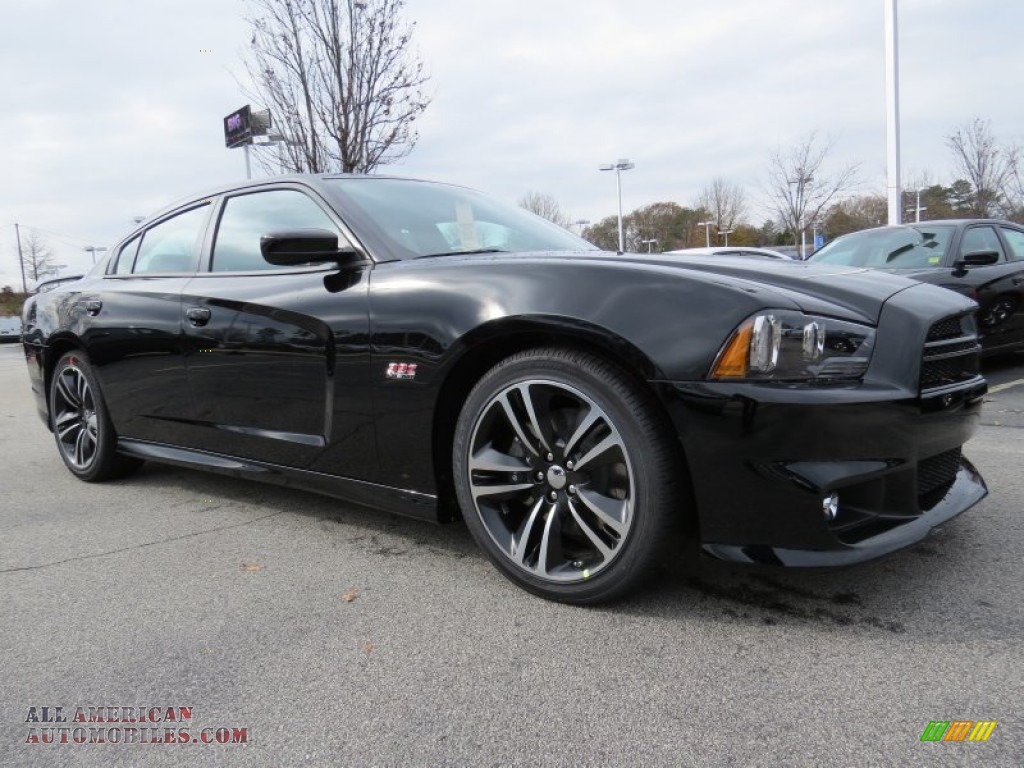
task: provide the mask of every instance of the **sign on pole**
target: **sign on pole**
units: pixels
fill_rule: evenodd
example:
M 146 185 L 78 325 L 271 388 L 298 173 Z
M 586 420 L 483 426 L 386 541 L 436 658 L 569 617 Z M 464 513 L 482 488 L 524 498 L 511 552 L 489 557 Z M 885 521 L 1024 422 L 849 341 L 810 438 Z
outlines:
M 223 119 L 225 140 L 226 147 L 231 148 L 251 144 L 253 133 L 251 107 L 247 105 L 230 114 Z

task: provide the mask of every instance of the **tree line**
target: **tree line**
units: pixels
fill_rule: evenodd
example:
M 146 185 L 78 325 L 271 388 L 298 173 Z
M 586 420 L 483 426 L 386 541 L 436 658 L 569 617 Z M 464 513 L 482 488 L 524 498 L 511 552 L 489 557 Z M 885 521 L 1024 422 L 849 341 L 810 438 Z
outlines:
M 803 232 L 810 244 L 816 231 L 828 240 L 854 231 L 887 224 L 888 202 L 884 194 L 858 194 L 859 170 L 857 166 L 830 167 L 829 158 L 835 142 L 821 137 L 815 130 L 792 146 L 770 152 L 765 178 L 759 185 L 762 197 L 769 203 L 770 215 L 758 226 L 750 223 L 749 196 L 744 188 L 723 178 L 712 179 L 689 206 L 670 201 L 659 202 L 638 208 L 623 217 L 626 250 L 635 252 L 658 251 L 723 244 L 767 247 L 800 244 Z M 1001 218 L 1024 223 L 1024 154 L 1018 145 L 999 142 L 988 121 L 978 118 L 956 129 L 945 139 L 958 177 L 947 186 L 925 176 L 910 180 L 903 192 L 903 221 L 961 218 Z M 534 191 L 519 200 L 520 206 L 576 231 L 599 247 L 614 251 L 618 246 L 618 218 L 612 214 L 595 223 L 572 220 L 551 197 Z

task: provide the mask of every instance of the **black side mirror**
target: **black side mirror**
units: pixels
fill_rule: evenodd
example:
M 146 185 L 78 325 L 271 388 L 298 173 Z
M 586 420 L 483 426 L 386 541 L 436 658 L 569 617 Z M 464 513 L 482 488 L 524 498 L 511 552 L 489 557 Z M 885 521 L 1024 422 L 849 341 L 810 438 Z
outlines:
M 999 259 L 998 252 L 990 250 L 981 250 L 979 251 L 974 251 L 963 254 L 961 259 L 955 261 L 953 275 L 960 277 L 964 276 L 967 272 L 968 267 L 990 266 L 997 263 Z
M 357 255 L 355 249 L 348 245 L 339 248 L 337 234 L 328 230 L 318 229 L 304 229 L 282 232 L 274 232 L 261 236 L 260 241 L 261 254 L 268 263 L 279 266 L 294 266 L 314 263 L 335 262 L 341 264 L 354 260 Z

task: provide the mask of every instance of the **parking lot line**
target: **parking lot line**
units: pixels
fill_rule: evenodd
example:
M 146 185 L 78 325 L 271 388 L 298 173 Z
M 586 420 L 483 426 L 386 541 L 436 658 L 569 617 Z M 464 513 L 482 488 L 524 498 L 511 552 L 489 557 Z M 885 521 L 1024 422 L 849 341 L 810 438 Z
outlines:
M 992 394 L 1017 386 L 1024 384 L 1024 378 L 1021 378 L 989 388 L 988 394 Z

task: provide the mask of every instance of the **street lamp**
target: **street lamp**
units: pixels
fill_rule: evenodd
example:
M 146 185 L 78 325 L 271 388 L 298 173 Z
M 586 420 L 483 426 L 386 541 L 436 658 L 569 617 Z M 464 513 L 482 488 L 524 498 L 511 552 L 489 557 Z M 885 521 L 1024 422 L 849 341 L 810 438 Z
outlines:
M 615 171 L 616 177 L 618 204 L 618 250 L 620 254 L 624 252 L 624 236 L 622 206 L 621 181 L 621 171 L 632 170 L 635 166 L 629 159 L 618 159 L 615 163 L 602 165 L 598 169 L 602 171 Z
M 107 247 L 88 246 L 83 248 L 84 251 L 91 253 L 92 259 L 92 263 L 95 264 L 96 262 L 96 257 L 97 253 L 105 252 L 108 250 Z
M 921 219 L 920 217 L 921 212 L 927 210 L 927 206 L 921 206 L 921 192 L 919 188 L 916 191 L 915 218 L 915 223 L 920 223 Z
M 701 226 L 705 227 L 706 233 L 706 247 L 710 247 L 710 227 L 717 224 L 713 221 L 706 221 L 704 222 L 697 222 L 696 226 L 700 227 Z
M 649 254 L 652 253 L 652 245 L 659 243 L 658 239 L 654 238 L 646 239 L 641 240 L 641 244 L 645 244 L 648 246 L 647 251 Z
M 719 230 L 719 234 L 724 237 L 724 246 L 728 246 L 728 235 L 735 231 L 731 229 L 726 230 Z
M 805 185 L 813 181 L 813 175 L 804 175 L 801 169 L 796 179 L 787 179 L 789 185 L 797 185 L 796 199 L 798 203 L 799 215 L 798 225 L 800 229 L 801 239 L 801 246 L 800 253 L 801 259 L 806 259 L 806 233 L 804 219 L 804 212 L 805 202 L 804 191 Z

